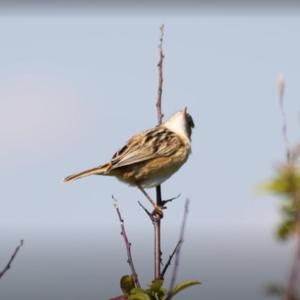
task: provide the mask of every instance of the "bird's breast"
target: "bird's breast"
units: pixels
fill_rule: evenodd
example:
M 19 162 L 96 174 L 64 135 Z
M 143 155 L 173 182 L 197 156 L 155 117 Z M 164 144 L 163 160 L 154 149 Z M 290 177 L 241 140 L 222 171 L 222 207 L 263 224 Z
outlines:
M 135 164 L 124 167 L 119 169 L 118 174 L 114 174 L 121 180 L 131 185 L 139 184 L 145 188 L 151 188 L 157 186 L 161 184 L 175 173 L 187 160 L 190 153 L 190 149 L 189 144 L 187 147 L 183 147 L 178 151 L 174 154 L 169 156 L 156 158 Z

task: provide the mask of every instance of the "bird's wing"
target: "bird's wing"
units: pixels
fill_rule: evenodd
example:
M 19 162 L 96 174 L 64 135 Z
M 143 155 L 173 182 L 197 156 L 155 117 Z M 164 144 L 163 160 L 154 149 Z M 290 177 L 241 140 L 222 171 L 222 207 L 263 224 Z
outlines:
M 176 152 L 182 144 L 181 139 L 173 132 L 162 126 L 158 126 L 158 127 L 151 129 L 140 134 L 135 135 L 128 141 L 126 145 L 113 155 L 111 162 L 111 169 L 115 169 L 121 167 L 126 166 L 159 157 L 165 156 L 169 156 Z

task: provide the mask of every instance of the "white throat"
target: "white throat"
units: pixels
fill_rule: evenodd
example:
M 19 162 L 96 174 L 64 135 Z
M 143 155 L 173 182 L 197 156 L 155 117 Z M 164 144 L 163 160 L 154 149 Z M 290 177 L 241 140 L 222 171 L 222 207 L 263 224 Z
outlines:
M 164 126 L 170 130 L 185 138 L 185 139 L 189 139 L 188 134 L 186 128 L 186 122 L 185 117 L 183 112 L 178 112 L 168 120 L 162 125 Z

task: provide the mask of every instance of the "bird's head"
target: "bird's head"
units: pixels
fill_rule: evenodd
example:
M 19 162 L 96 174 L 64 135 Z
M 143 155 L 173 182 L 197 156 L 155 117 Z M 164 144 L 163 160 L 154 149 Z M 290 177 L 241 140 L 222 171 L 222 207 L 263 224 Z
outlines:
M 192 130 L 195 126 L 193 120 L 191 116 L 187 111 L 187 107 L 186 107 L 181 111 L 176 112 L 176 113 L 170 118 L 165 122 L 164 121 L 164 126 L 178 134 L 183 135 L 191 139 Z

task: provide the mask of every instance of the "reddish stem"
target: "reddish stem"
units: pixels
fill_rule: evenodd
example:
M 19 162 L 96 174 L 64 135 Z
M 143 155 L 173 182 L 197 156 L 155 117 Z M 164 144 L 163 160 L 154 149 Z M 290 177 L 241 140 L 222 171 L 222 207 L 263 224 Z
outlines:
M 132 257 L 131 250 L 131 244 L 127 236 L 124 223 L 124 219 L 123 219 L 119 208 L 117 204 L 115 203 L 114 205 L 116 209 L 117 214 L 120 222 L 121 230 L 121 234 L 123 237 L 125 243 L 127 254 L 127 261 L 130 267 L 132 275 L 134 279 L 135 283 L 137 287 L 140 287 L 140 283 L 139 282 L 137 273 L 135 269 Z M 116 200 L 113 195 L 112 197 L 116 202 Z
M 153 216 L 154 234 L 154 279 L 159 279 L 161 275 L 161 254 L 162 256 L 161 247 L 161 220 L 162 216 L 158 214 Z M 164 25 L 162 24 L 160 28 L 160 39 L 159 50 L 160 58 L 157 66 L 158 68 L 158 92 L 156 105 L 157 113 L 158 125 L 162 124 L 163 115 L 161 105 L 163 86 L 163 62 L 164 58 L 163 49 Z M 156 202 L 157 206 L 163 207 L 161 192 L 161 187 L 160 185 L 156 187 Z

